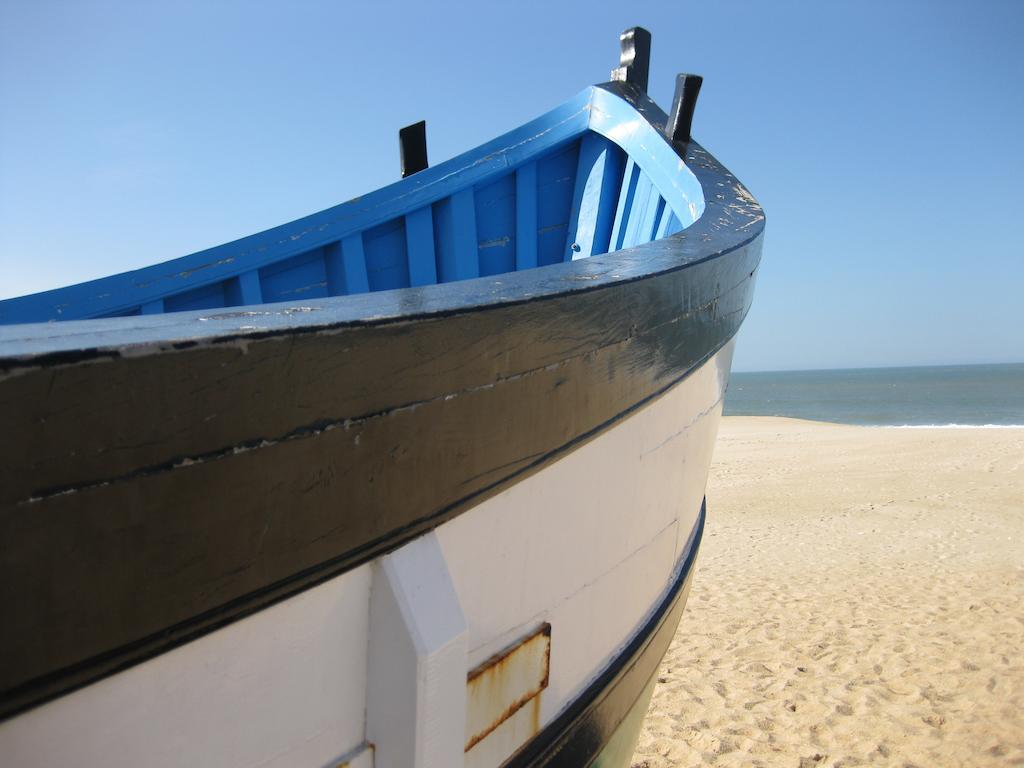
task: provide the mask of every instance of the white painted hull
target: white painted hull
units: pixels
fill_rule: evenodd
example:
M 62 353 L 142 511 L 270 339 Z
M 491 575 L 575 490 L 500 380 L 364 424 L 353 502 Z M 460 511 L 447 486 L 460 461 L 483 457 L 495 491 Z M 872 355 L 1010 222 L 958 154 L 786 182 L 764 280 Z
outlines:
M 670 585 L 699 514 L 732 354 L 732 341 L 674 388 L 557 461 L 398 550 L 207 635 L 0 724 L 0 753 L 6 766 L 324 766 L 350 759 L 353 766 L 497 766 L 572 703 L 634 636 Z M 550 625 L 550 652 L 543 687 L 494 728 L 479 721 L 480 703 L 472 704 L 467 721 L 467 673 L 546 624 Z M 466 751 L 474 731 L 487 732 Z

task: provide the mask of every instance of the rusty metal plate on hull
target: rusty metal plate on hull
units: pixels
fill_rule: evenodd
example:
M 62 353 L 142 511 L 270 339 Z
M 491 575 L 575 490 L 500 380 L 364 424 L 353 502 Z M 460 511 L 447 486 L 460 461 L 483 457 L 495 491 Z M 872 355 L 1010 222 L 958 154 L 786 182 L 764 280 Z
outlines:
M 538 696 L 548 685 L 549 677 L 551 624 L 545 623 L 534 632 L 488 659 L 469 673 L 467 681 L 466 752 L 471 749 L 529 702 Z M 539 729 L 539 722 L 534 724 L 534 733 Z

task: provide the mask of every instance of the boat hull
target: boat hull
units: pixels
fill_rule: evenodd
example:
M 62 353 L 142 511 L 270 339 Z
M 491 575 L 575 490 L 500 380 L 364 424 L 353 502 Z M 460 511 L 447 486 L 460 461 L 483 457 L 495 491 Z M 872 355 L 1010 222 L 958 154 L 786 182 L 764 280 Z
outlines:
M 453 755 L 468 765 L 581 765 L 596 757 L 606 744 L 621 751 L 630 729 L 629 711 L 645 709 L 644 696 L 681 614 L 703 526 L 702 496 L 731 360 L 730 342 L 677 384 L 574 451 L 402 547 L 247 618 L 0 724 L 0 751 L 19 765 L 44 765 L 73 760 L 79 765 L 315 765 L 361 757 L 373 742 L 372 765 L 452 764 Z M 467 674 L 543 624 L 550 626 L 545 685 L 508 714 L 508 702 L 496 702 L 503 718 L 467 749 L 458 697 L 467 687 Z M 404 653 L 386 644 L 403 634 L 436 638 L 407 653 L 418 672 L 389 679 Z M 407 722 L 393 722 L 402 701 L 415 700 L 417 688 L 444 691 L 446 684 L 452 702 L 406 711 Z M 378 597 L 390 588 L 400 594 L 403 578 L 418 589 L 411 615 L 401 617 Z M 398 733 L 425 733 L 423 740 L 403 743 Z M 374 648 L 381 649 L 383 663 L 374 663 Z M 455 744 L 437 734 L 457 734 Z

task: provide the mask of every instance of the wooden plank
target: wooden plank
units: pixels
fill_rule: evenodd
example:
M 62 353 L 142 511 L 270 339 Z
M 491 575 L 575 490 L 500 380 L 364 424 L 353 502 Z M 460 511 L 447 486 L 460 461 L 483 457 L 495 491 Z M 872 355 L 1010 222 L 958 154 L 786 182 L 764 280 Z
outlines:
M 604 172 L 593 237 L 591 245 L 591 255 L 599 255 L 608 251 L 617 205 L 619 192 L 623 179 L 623 173 L 627 155 L 615 144 L 609 142 L 605 156 Z
M 595 133 L 588 132 L 581 140 L 577 163 L 572 202 L 563 253 L 563 261 L 571 261 L 589 254 L 594 214 L 594 198 L 600 199 L 601 183 L 603 179 L 603 165 L 601 159 L 607 140 Z M 587 254 L 582 254 L 583 246 L 587 246 Z
M 304 301 L 315 298 L 324 298 L 330 295 L 327 275 L 324 248 L 316 248 L 260 269 L 258 275 L 258 284 L 260 300 L 267 303 L 286 301 Z M 242 297 L 242 287 L 239 280 L 235 279 L 226 284 L 227 293 L 226 300 L 228 305 L 236 305 L 251 303 L 256 293 L 252 284 L 247 289 L 249 296 L 245 301 Z
M 537 261 L 540 266 L 564 262 L 567 230 L 569 226 L 580 147 L 580 142 L 573 142 L 557 151 L 539 159 L 537 163 Z
M 344 269 L 344 263 L 341 242 L 339 241 L 324 246 L 324 257 L 328 296 L 346 295 L 346 287 Z
M 436 205 L 437 247 L 438 282 L 451 282 L 479 276 L 479 265 L 476 226 L 475 197 L 472 189 L 465 189 L 455 193 L 449 198 Z
M 478 185 L 475 190 L 476 228 L 478 243 L 478 259 L 480 276 L 503 274 L 515 271 L 516 203 L 515 178 L 513 172 L 498 177 L 487 185 Z
M 649 177 L 639 169 L 631 206 L 625 227 L 625 231 L 621 248 L 629 248 L 643 243 L 642 231 L 648 220 L 648 212 L 651 206 L 651 198 L 653 187 Z
M 410 287 L 409 264 L 405 228 L 405 216 L 394 219 L 362 233 L 362 243 L 369 288 L 370 292 Z
M 666 230 L 667 234 L 672 234 L 683 229 L 682 223 L 673 211 L 669 217 Z
M 660 192 L 651 182 L 647 205 L 643 216 L 638 223 L 636 246 L 651 241 L 655 233 L 660 213 L 664 205 L 664 200 L 661 196 Z
M 669 233 L 669 227 L 671 223 L 673 215 L 671 208 L 663 198 L 660 207 L 658 221 L 652 239 L 657 240 L 666 237 Z
M 628 157 L 626 163 L 610 240 L 609 250 L 614 251 L 622 248 L 626 232 L 626 229 L 633 204 L 638 179 L 641 172 L 633 159 Z
M 516 270 L 522 270 L 537 267 L 537 174 L 536 163 L 531 162 L 519 168 L 516 172 Z
M 238 275 L 238 281 L 242 306 L 255 305 L 263 303 L 259 272 L 256 270 L 251 270 Z
M 432 210 L 429 205 L 407 214 L 405 218 L 405 228 L 410 286 L 418 286 L 438 283 L 435 257 L 434 232 Z
M 479 277 L 478 248 L 476 230 L 476 215 L 473 188 L 458 191 L 451 196 L 452 227 L 454 279 L 459 280 Z
M 607 251 L 622 175 L 624 155 L 615 145 L 597 134 L 591 133 L 582 139 L 573 206 L 566 245 L 567 259 L 576 260 Z
M 369 286 L 362 237 L 362 233 L 356 233 L 342 239 L 342 248 L 343 270 L 346 294 L 364 293 L 369 291 Z

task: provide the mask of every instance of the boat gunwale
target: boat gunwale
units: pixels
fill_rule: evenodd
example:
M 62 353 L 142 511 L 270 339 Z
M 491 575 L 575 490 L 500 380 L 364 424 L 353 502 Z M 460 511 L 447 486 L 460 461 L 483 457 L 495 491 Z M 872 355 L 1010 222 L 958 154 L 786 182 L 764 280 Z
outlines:
M 589 114 L 624 105 L 635 111 L 679 159 L 678 171 L 690 173 L 704 194 L 704 209 L 692 224 L 673 235 L 644 244 L 586 258 L 485 277 L 296 302 L 284 302 L 138 316 L 0 325 L 0 378 L 16 369 L 62 361 L 78 362 L 85 358 L 113 358 L 157 353 L 202 345 L 249 342 L 284 334 L 315 333 L 448 316 L 600 290 L 684 269 L 744 247 L 762 234 L 765 220 L 762 208 L 736 177 L 695 141 L 673 143 L 665 132 L 666 112 L 633 85 L 614 81 L 590 87 L 534 124 L 587 96 Z M 601 133 L 628 151 L 632 148 L 616 137 Z M 379 192 L 416 179 L 418 173 Z M 507 134 L 480 148 L 486 148 L 513 134 Z M 422 172 L 442 171 L 447 163 Z M 158 269 L 179 260 L 147 267 Z

